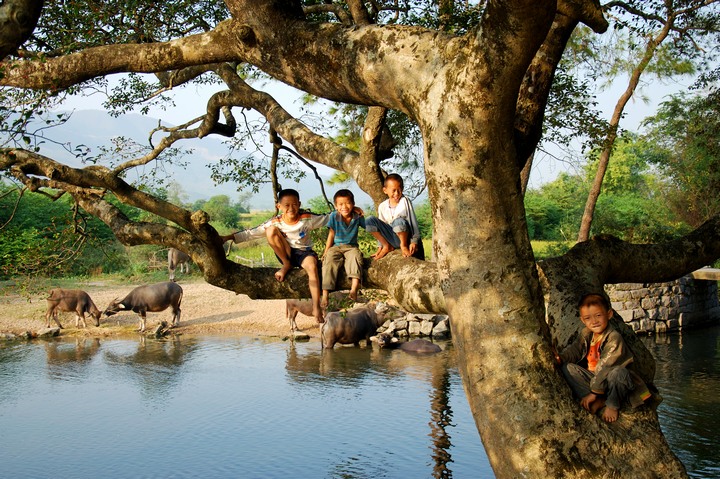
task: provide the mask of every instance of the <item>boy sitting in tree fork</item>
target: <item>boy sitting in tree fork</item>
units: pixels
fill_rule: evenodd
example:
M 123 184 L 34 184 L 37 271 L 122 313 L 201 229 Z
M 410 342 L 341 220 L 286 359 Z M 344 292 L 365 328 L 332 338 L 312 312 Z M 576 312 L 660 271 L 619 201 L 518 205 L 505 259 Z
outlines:
M 620 334 L 609 322 L 613 314 L 609 301 L 603 294 L 591 293 L 583 296 L 578 305 L 580 318 L 585 327 L 576 340 L 567 347 L 559 354 L 555 354 L 556 361 L 562 365 L 562 371 L 574 394 L 578 397 L 583 408 L 593 414 L 602 411 L 602 418 L 607 422 L 613 422 L 618 419 L 620 407 L 626 399 L 634 408 L 640 405 L 652 395 L 642 379 L 629 368 L 633 361 L 633 355 Z

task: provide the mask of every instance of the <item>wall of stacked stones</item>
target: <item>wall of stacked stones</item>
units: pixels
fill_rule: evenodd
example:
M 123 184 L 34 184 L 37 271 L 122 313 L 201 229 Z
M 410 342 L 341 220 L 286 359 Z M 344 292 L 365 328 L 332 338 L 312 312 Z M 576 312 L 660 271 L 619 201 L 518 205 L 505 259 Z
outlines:
M 379 333 L 387 333 L 400 338 L 417 337 L 428 337 L 434 339 L 446 339 L 450 337 L 450 328 L 448 315 L 407 313 L 403 310 L 387 307 L 384 314 L 386 319 L 382 325 L 377 331 Z
M 634 331 L 640 333 L 662 333 L 720 322 L 720 308 L 717 281 L 701 280 L 686 276 L 677 280 L 664 283 L 624 283 L 607 285 L 605 289 L 611 300 L 613 308 Z

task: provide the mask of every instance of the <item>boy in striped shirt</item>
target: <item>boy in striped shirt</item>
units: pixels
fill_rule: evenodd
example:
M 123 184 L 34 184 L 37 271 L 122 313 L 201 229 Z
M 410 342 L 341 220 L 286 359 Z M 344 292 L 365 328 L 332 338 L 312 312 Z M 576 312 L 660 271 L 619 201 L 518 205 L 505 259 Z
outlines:
M 321 295 L 317 254 L 313 251 L 310 231 L 325 226 L 329 220 L 329 215 L 319 215 L 300 209 L 300 195 L 295 189 L 282 189 L 278 195 L 277 208 L 281 214 L 252 229 L 240 231 L 220 237 L 225 241 L 233 240 L 236 244 L 259 238 L 266 237 L 269 244 L 275 253 L 282 266 L 275 274 L 277 281 L 282 282 L 289 271 L 294 267 L 301 267 L 307 272 L 308 282 L 313 304 L 313 315 L 319 324 L 325 322 L 320 304 Z
M 326 309 L 329 299 L 329 292 L 335 289 L 339 270 L 343 265 L 347 276 L 351 282 L 349 296 L 353 301 L 357 300 L 362 274 L 363 257 L 358 244 L 358 233 L 360 227 L 365 228 L 365 218 L 356 210 L 354 196 L 349 189 L 339 189 L 333 197 L 336 212 L 331 213 L 327 224 L 329 231 L 325 249 L 323 254 L 322 277 L 322 293 L 321 306 Z

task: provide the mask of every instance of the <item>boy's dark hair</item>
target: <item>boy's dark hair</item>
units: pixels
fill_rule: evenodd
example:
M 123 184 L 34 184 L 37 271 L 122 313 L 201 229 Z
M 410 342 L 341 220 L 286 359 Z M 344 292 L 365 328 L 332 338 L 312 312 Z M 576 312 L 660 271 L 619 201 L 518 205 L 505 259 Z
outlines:
M 585 307 L 593 306 L 594 305 L 604 307 L 604 309 L 608 311 L 612 308 L 609 300 L 604 294 L 598 293 L 589 293 L 582 296 L 578 303 L 578 309 Z
M 354 194 L 348 189 L 340 189 L 334 194 L 333 198 L 333 202 L 335 202 L 338 198 L 342 197 L 343 198 L 349 198 L 353 205 L 354 204 L 355 204 Z
M 395 173 L 391 173 L 386 176 L 384 180 L 384 184 L 383 185 L 385 186 L 389 180 L 393 180 L 399 183 L 400 187 L 404 189 L 404 183 L 403 179 L 400 175 Z
M 289 189 L 282 189 L 278 194 L 278 200 L 276 201 L 280 202 L 284 197 L 289 196 L 293 196 L 300 200 L 300 195 L 298 191 L 297 190 L 288 188 Z

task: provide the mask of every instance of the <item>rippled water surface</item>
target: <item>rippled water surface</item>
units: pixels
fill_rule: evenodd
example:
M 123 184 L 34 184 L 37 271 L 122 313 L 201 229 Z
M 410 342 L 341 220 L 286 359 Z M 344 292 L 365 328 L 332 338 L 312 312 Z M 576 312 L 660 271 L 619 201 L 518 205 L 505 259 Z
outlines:
M 672 448 L 685 465 L 690 476 L 695 478 L 712 479 L 720 478 L 720 325 L 709 328 L 688 331 L 681 334 L 644 338 L 644 342 L 653 354 L 657 361 L 656 383 L 664 399 L 658 409 L 662 429 Z
M 64 340 L 0 345 L 0 478 L 361 478 L 493 478 L 492 473 L 473 422 L 456 367 L 455 354 L 449 342 L 438 356 L 420 357 L 397 351 L 351 348 L 321 351 L 318 342 L 296 344 L 239 337 L 184 337 L 172 340 Z M 643 339 L 658 360 L 657 383 L 665 399 L 659 410 L 663 431 L 694 478 L 720 478 L 720 398 L 720 326 L 671 336 Z
M 94 478 L 103 477 L 152 478 L 186 477 L 221 478 L 323 477 L 354 478 L 493 477 L 464 395 L 451 348 L 433 357 L 419 357 L 396 351 L 344 348 L 321 352 L 319 343 L 283 343 L 244 338 L 183 338 L 169 341 L 92 340 L 22 343 L 0 348 L 0 477 Z

